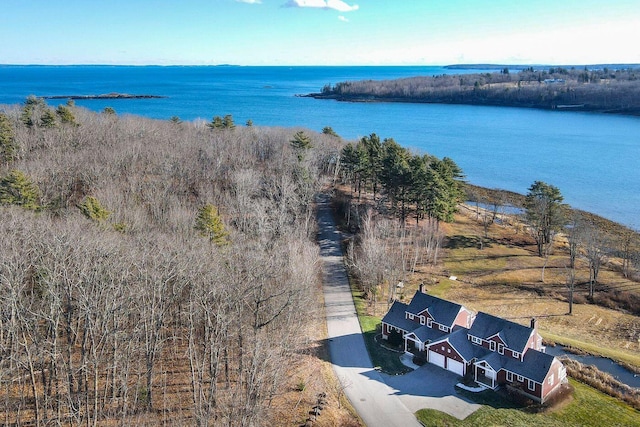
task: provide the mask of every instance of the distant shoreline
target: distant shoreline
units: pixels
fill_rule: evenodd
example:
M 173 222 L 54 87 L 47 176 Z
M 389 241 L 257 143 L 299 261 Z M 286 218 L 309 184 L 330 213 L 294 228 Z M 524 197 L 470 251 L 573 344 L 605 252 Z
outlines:
M 109 94 L 87 95 L 64 95 L 42 96 L 39 98 L 46 99 L 70 99 L 77 100 L 100 99 L 154 99 L 167 98 L 167 96 L 154 95 L 144 94 L 138 95 L 134 94 L 110 93 Z
M 468 101 L 436 100 L 420 98 L 400 97 L 389 97 L 370 95 L 343 95 L 316 93 L 295 95 L 295 96 L 312 98 L 322 100 L 334 100 L 340 102 L 367 103 L 392 103 L 437 104 L 464 105 L 497 107 L 516 108 L 528 108 L 544 110 L 557 110 L 578 111 L 596 113 L 624 115 L 640 117 L 640 109 L 636 108 L 604 108 L 597 106 L 591 106 L 583 103 L 579 104 L 559 105 L 542 105 L 538 103 L 514 102 L 502 102 L 498 100 Z
M 565 110 L 640 116 L 640 67 L 583 69 L 555 67 L 544 69 L 525 68 L 513 73 L 506 67 L 498 71 L 463 74 L 448 74 L 381 80 L 340 81 L 334 85 L 325 85 L 320 92 L 299 96 L 350 102 L 387 102 L 449 104 L 528 108 L 552 110 Z M 449 66 L 445 68 L 470 70 L 479 67 L 495 69 L 495 64 Z

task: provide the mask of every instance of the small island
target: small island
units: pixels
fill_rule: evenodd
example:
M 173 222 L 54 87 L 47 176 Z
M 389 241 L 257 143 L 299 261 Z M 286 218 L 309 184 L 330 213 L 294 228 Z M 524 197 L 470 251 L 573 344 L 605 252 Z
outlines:
M 536 69 L 529 67 L 511 73 L 507 65 L 495 72 L 464 74 L 447 74 L 378 81 L 370 80 L 340 82 L 333 86 L 325 85 L 320 92 L 300 96 L 354 102 L 392 102 L 462 104 L 596 112 L 633 115 L 640 116 L 640 65 L 624 65 L 617 68 L 599 66 L 578 68 L 552 67 Z
M 77 100 L 100 99 L 152 99 L 167 98 L 166 96 L 143 94 L 131 94 L 117 93 L 113 92 L 108 94 L 86 95 L 63 95 L 43 96 L 40 98 L 47 99 L 70 99 Z

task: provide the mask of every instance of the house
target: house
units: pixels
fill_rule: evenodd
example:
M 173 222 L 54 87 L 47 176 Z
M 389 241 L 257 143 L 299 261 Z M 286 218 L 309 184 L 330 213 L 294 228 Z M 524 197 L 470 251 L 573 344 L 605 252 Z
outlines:
M 473 319 L 473 313 L 461 305 L 429 295 L 424 292 L 422 284 L 408 305 L 396 300 L 382 320 L 382 337 L 387 340 L 393 334 L 400 334 L 404 342 L 405 351 L 415 350 L 420 352 L 424 351 L 427 344 L 448 334 L 456 327 L 469 327 Z
M 529 327 L 481 312 L 476 317 L 474 323 L 468 332 L 468 339 L 473 345 L 490 351 L 484 356 L 478 357 L 473 363 L 473 373 L 475 381 L 488 387 L 494 389 L 500 386 L 504 386 L 542 403 L 566 380 L 566 371 L 563 364 L 555 357 L 545 353 L 545 348 L 542 344 L 542 338 L 537 330 L 536 320 L 532 319 Z
M 545 353 L 535 319 L 527 326 L 481 312 L 476 315 L 461 305 L 425 294 L 421 286 L 408 305 L 396 300 L 382 321 L 382 334 L 384 339 L 389 339 L 395 334 L 403 339 L 405 351 L 424 356 L 428 362 L 462 376 L 469 375 L 480 385 L 493 389 L 504 387 L 542 403 L 566 380 L 566 370 L 558 359 Z

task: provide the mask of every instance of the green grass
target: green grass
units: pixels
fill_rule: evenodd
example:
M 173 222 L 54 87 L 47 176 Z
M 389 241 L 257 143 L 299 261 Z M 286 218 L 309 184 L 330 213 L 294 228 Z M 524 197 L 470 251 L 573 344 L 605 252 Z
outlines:
M 452 281 L 448 279 L 440 279 L 438 283 L 434 285 L 428 285 L 428 293 L 434 296 L 446 299 L 446 294 L 452 286 Z
M 508 404 L 503 405 L 498 401 L 481 395 L 477 400 L 487 404 L 464 420 L 459 420 L 436 410 L 424 409 L 417 412 L 416 416 L 420 422 L 426 426 L 456 426 L 469 427 L 500 426 L 591 426 L 597 427 L 604 426 L 640 426 L 640 413 L 619 401 L 603 394 L 592 388 L 576 381 L 569 380 L 575 390 L 573 400 L 560 409 L 544 413 L 530 413 L 525 410 L 512 407 Z
M 411 370 L 403 365 L 399 358 L 399 353 L 388 350 L 376 343 L 375 336 L 381 333 L 381 321 L 378 317 L 366 315 L 366 305 L 367 303 L 363 297 L 363 293 L 352 286 L 352 294 L 366 346 L 374 366 L 379 367 L 382 372 L 393 375 L 405 373 Z

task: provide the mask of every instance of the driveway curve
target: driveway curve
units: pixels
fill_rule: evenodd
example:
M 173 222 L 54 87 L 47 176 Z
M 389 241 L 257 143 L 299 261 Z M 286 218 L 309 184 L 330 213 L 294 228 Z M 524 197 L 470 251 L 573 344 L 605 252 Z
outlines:
M 453 387 L 458 377 L 434 366 L 426 365 L 408 374 L 400 376 L 389 376 L 376 371 L 373 366 L 366 348 L 355 309 L 344 264 L 341 243 L 341 236 L 335 225 L 330 205 L 330 197 L 326 194 L 322 194 L 317 197 L 319 231 L 318 240 L 323 266 L 323 287 L 330 359 L 335 372 L 344 389 L 345 394 L 367 427 L 393 427 L 422 426 L 415 417 L 414 412 L 423 408 L 432 408 L 446 412 L 460 419 L 464 418 L 480 407 L 457 396 Z

